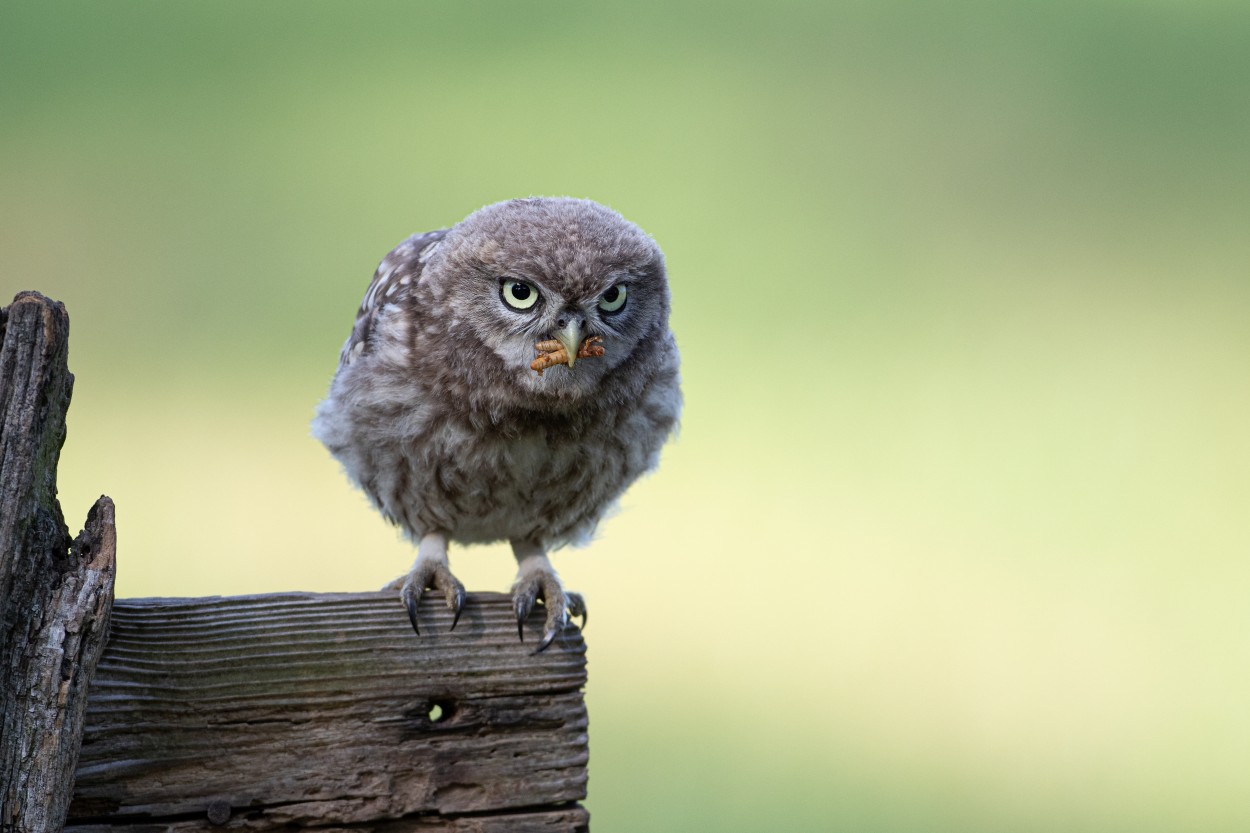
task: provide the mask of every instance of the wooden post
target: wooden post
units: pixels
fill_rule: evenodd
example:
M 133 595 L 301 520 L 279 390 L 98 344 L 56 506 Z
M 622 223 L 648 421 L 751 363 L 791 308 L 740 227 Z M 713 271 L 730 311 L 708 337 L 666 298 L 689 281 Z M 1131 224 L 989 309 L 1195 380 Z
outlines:
M 90 511 L 84 531 L 71 542 L 56 495 L 56 468 L 65 435 L 65 419 L 74 380 L 67 367 L 68 318 L 62 305 L 35 293 L 20 293 L 0 314 L 0 592 L 0 826 L 5 833 L 55 833 L 61 829 L 68 805 L 79 747 L 86 691 L 106 636 L 113 589 L 115 546 L 113 504 L 103 496 Z
M 554 833 L 587 830 L 589 816 L 577 802 L 586 796 L 587 716 L 581 690 L 586 682 L 585 644 L 571 624 L 542 655 L 518 640 L 509 596 L 471 593 L 455 632 L 441 597 L 422 600 L 422 636 L 414 634 L 395 592 L 350 594 L 291 593 L 230 598 L 118 600 L 114 609 L 113 632 L 92 686 L 85 735 L 67 833 L 234 830 L 263 831 L 316 827 L 359 830 Z M 541 611 L 526 627 L 541 632 Z

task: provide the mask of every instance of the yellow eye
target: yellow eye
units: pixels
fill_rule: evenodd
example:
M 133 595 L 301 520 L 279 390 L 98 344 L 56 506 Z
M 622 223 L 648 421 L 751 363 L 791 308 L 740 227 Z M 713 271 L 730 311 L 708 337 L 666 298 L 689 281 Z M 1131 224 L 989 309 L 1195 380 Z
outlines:
M 535 305 L 539 297 L 538 291 L 528 283 L 514 279 L 506 279 L 502 282 L 501 291 L 502 298 L 508 306 L 518 310 L 528 310 Z
M 627 290 L 626 286 L 622 284 L 618 284 L 607 290 L 601 297 L 598 304 L 599 309 L 606 313 L 614 313 L 620 311 L 625 305 L 627 297 Z

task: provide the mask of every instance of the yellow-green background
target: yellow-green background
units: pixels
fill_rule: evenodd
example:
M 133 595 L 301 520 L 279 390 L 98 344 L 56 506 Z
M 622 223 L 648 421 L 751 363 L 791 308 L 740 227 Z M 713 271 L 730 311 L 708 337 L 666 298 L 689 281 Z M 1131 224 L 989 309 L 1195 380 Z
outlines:
M 61 501 L 75 526 L 101 491 L 117 500 L 122 596 L 375 589 L 408 567 L 412 553 L 353 490 L 306 429 L 376 261 L 407 233 L 449 225 L 480 205 L 521 194 L 570 194 L 605 201 L 654 234 L 668 254 L 687 405 L 681 434 L 588 549 L 556 555 L 557 567 L 590 603 L 591 808 L 596 831 L 1101 831 L 1246 830 L 1250 817 L 1250 7 L 1238 0 L 777 2 L 3 3 L 0 23 L 0 295 L 34 287 L 68 304 L 77 385 L 61 467 Z M 452 564 L 471 589 L 506 590 L 514 568 L 506 548 L 453 551 Z

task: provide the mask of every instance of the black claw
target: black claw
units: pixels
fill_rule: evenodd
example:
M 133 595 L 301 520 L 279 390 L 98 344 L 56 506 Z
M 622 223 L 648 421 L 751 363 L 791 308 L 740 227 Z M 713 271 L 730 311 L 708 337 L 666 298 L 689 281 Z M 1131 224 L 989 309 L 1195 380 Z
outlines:
M 533 602 L 523 597 L 518 597 L 515 603 L 515 609 L 517 621 L 518 632 L 518 636 L 521 642 L 524 642 L 523 631 L 523 626 L 525 619 L 527 619 L 532 608 Z
M 454 631 L 456 626 L 463 611 L 465 600 L 465 591 L 461 588 L 456 588 L 453 605 L 454 614 L 452 623 L 449 632 Z
M 572 618 L 576 618 L 580 617 L 581 621 L 580 630 L 584 630 L 588 619 L 588 609 L 582 596 L 576 593 L 568 593 L 567 617 Z
M 543 652 L 553 641 L 557 635 L 559 628 L 552 628 L 547 631 L 533 653 L 535 655 Z
M 403 600 L 412 626 L 417 635 L 420 636 L 417 614 L 418 598 L 415 594 L 405 593 Z

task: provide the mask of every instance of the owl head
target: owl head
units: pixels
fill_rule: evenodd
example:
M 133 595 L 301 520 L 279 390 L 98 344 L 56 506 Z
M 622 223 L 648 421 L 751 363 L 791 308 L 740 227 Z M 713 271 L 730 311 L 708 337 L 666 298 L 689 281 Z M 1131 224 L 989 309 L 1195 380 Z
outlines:
M 625 364 L 637 360 L 649 340 L 662 341 L 668 334 L 669 295 L 662 252 L 649 235 L 614 211 L 592 201 L 569 198 L 531 198 L 499 202 L 476 211 L 451 229 L 427 264 L 430 291 L 448 319 L 443 322 L 455 344 L 480 344 L 489 350 L 519 394 L 540 399 L 576 399 L 597 391 Z M 530 369 L 536 342 L 554 339 L 564 344 L 572 358 L 584 338 L 600 336 L 605 355 L 550 368 L 541 377 Z

